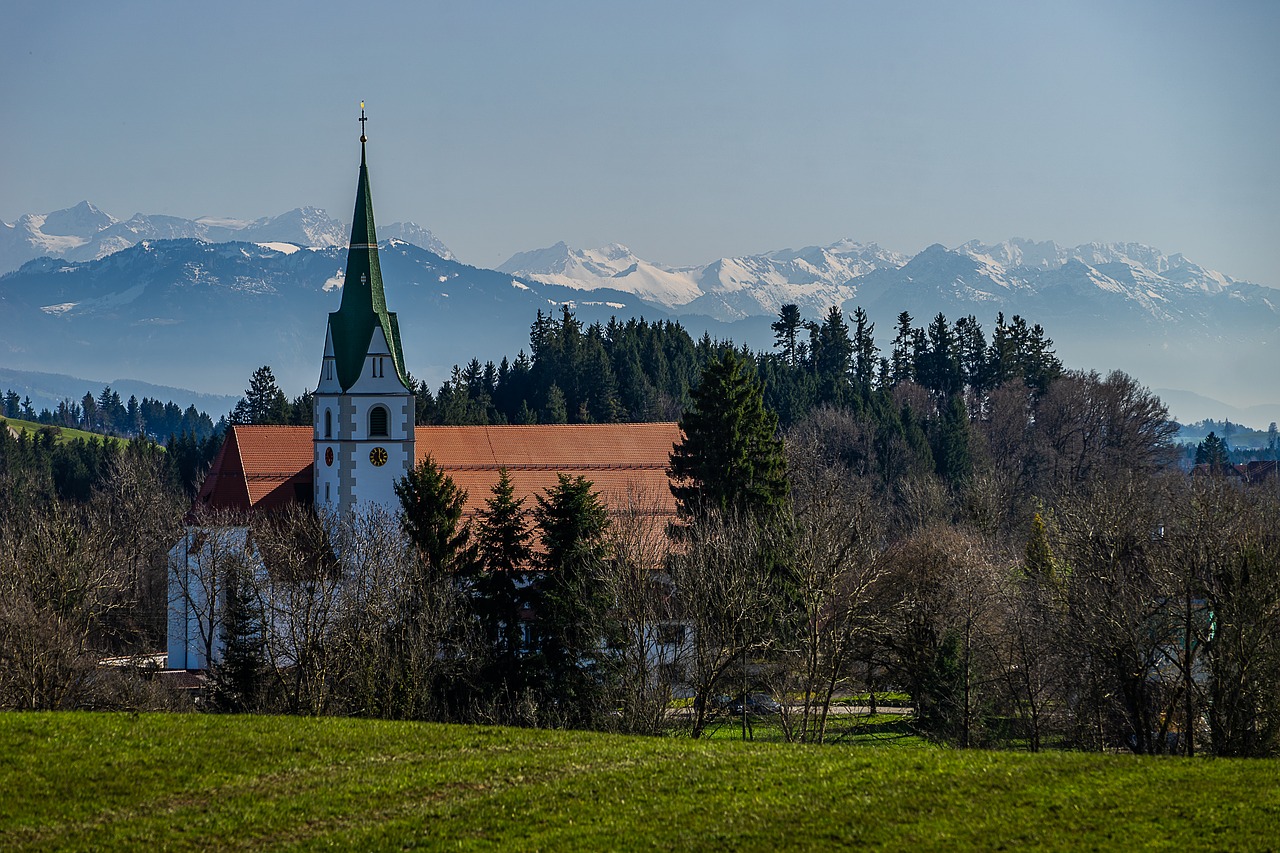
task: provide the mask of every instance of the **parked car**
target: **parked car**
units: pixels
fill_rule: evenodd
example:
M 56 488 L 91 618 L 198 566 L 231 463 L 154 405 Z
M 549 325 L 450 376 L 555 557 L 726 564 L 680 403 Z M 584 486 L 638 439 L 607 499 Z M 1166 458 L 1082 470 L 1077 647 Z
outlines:
M 777 713 L 781 710 L 779 704 L 766 694 L 760 693 L 752 693 L 744 697 L 740 696 L 733 701 L 730 706 L 730 712 L 735 715 L 740 715 L 744 713 L 744 705 L 746 714 L 752 716 L 763 716 Z

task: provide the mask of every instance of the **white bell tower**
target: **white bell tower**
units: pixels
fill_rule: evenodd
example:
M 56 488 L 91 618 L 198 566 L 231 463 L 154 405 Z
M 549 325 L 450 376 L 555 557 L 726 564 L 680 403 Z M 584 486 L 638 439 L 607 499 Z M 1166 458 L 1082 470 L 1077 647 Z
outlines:
M 364 114 L 362 102 L 361 166 L 340 310 L 329 315 L 321 373 L 314 397 L 314 496 L 316 505 L 343 513 L 362 505 L 379 504 L 394 512 L 399 507 L 393 484 L 411 472 L 414 464 L 415 397 L 407 379 L 396 315 L 386 309 L 365 153 Z

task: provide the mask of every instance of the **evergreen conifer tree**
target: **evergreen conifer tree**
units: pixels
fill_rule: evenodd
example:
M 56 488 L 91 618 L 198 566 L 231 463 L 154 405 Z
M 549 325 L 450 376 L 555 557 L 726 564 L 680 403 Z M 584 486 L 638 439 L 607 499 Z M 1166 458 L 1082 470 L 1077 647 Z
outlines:
M 575 725 L 589 723 L 600 709 L 599 701 L 607 676 L 597 664 L 603 653 L 603 618 L 608 605 L 600 578 L 601 570 L 608 555 L 606 537 L 608 518 L 604 505 L 586 478 L 559 474 L 557 485 L 538 497 L 533 514 L 539 528 L 542 548 L 536 562 L 541 571 L 532 593 L 536 621 L 535 646 L 545 692 L 544 721 Z
M 798 364 L 799 350 L 799 331 L 804 326 L 798 306 L 794 304 L 783 304 L 780 309 L 779 318 L 770 325 L 775 334 L 775 348 L 781 348 L 783 358 L 788 365 L 794 367 Z
M 472 591 L 473 605 L 492 654 L 492 669 L 490 681 L 509 688 L 516 688 L 519 661 L 523 648 L 521 629 L 521 610 L 526 594 L 522 588 L 532 553 L 530 545 L 531 536 L 523 498 L 516 499 L 513 484 L 507 470 L 503 467 L 484 508 L 477 512 L 477 555 L 482 571 L 476 579 Z
M 788 493 L 782 442 L 777 435 L 777 417 L 765 408 L 761 389 L 743 360 L 731 352 L 707 365 L 698 388 L 691 392 L 693 401 L 680 420 L 683 437 L 672 453 L 669 472 L 673 480 L 671 488 L 681 517 L 690 518 L 709 511 L 727 514 L 762 514 L 779 506 Z
M 228 713 L 246 713 L 256 709 L 260 698 L 266 666 L 263 645 L 261 609 L 257 606 L 249 567 L 239 566 L 230 572 L 225 589 L 225 604 L 220 631 L 222 647 L 222 660 L 213 669 L 213 703 L 218 710 Z
M 474 548 L 471 543 L 469 526 L 460 526 L 467 493 L 459 489 L 428 454 L 409 475 L 396 482 L 395 491 L 401 503 L 401 524 L 417 552 L 425 581 L 469 571 L 474 566 Z

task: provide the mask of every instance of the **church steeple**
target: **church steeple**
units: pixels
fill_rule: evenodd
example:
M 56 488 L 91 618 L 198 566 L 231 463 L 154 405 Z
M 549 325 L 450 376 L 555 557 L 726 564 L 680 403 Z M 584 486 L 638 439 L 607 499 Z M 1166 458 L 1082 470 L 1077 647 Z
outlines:
M 398 505 L 394 484 L 413 470 L 415 459 L 415 396 L 407 380 L 396 314 L 387 310 L 379 259 L 363 129 L 364 107 L 361 103 L 361 165 L 340 310 L 330 313 L 320 376 L 314 393 L 313 428 L 313 495 L 316 505 L 338 512 L 351 512 L 363 505 L 377 504 L 393 512 Z
M 329 315 L 333 349 L 339 383 L 344 391 L 352 387 L 360 376 L 375 329 L 380 327 L 391 351 L 391 360 L 401 384 L 408 388 L 400 337 L 396 315 L 387 309 L 380 267 L 366 155 L 365 117 L 363 101 L 361 107 L 361 162 L 342 298 L 339 310 Z

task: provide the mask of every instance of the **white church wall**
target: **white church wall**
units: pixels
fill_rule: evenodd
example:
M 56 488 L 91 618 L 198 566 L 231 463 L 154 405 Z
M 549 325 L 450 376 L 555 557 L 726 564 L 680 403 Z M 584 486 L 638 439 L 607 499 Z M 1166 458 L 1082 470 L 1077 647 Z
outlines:
M 222 528 L 190 526 L 169 553 L 168 628 L 167 648 L 169 669 L 203 670 L 219 660 L 222 650 L 221 631 L 227 585 L 234 571 L 252 564 L 248 551 L 248 527 L 228 527 Z

